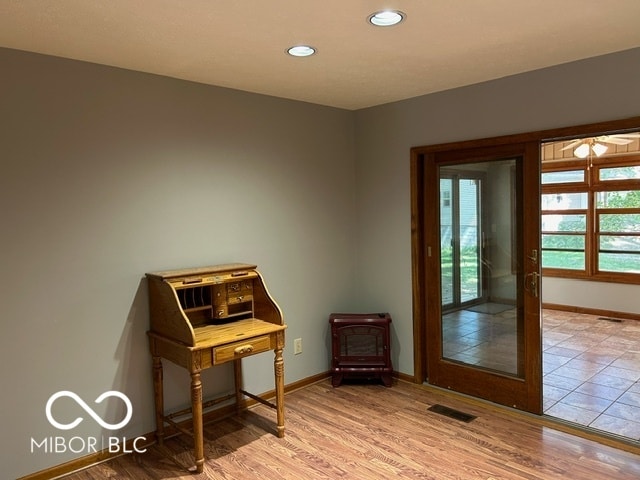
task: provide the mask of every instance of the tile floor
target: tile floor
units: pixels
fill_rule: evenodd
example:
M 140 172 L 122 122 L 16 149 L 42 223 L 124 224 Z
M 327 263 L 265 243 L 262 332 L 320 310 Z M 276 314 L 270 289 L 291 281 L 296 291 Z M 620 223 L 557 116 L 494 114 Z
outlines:
M 543 410 L 546 415 L 638 441 L 640 437 L 640 321 L 633 320 L 611 321 L 602 319 L 598 316 L 572 313 L 545 309 L 543 313 Z M 446 315 L 443 319 L 443 350 L 446 357 L 468 363 L 509 372 L 515 372 L 514 352 L 515 344 L 515 333 L 513 329 L 513 309 L 497 313 L 460 310 Z
M 611 321 L 595 315 L 587 315 L 544 309 L 543 314 L 543 406 L 546 415 L 635 440 L 640 440 L 640 321 L 633 320 Z
M 444 357 L 466 363 L 513 374 L 517 374 L 517 357 L 514 352 L 517 348 L 517 342 L 514 319 L 515 311 L 511 306 L 495 311 L 489 309 L 485 311 L 459 310 L 448 313 L 443 317 L 443 353 Z M 480 306 L 497 306 L 500 304 L 482 304 Z

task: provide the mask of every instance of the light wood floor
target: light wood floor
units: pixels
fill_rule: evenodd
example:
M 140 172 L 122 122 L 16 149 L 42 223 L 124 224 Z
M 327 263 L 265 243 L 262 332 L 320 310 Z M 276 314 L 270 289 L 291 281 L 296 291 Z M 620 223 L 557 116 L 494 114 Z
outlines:
M 67 480 L 124 479 L 148 480 L 153 479 L 388 479 L 490 479 L 529 480 L 542 479 L 637 480 L 640 476 L 640 456 L 550 428 L 538 419 L 450 395 L 425 386 L 398 381 L 390 389 L 376 383 L 346 384 L 334 389 L 328 380 L 286 394 L 286 437 L 279 440 L 275 435 L 275 411 L 260 405 L 242 414 L 205 426 L 205 466 L 202 475 L 190 475 L 183 469 L 191 460 L 191 440 L 183 436 L 167 440 L 163 448 L 152 446 L 146 453 L 124 456 L 65 477 Z M 476 416 L 476 420 L 466 423 L 426 410 L 434 404 L 440 404 Z

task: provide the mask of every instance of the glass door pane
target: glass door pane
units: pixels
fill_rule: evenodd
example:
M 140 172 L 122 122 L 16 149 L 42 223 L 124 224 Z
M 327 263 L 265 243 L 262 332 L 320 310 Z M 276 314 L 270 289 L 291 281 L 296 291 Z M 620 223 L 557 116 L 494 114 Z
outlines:
M 489 162 L 444 166 L 439 169 L 440 174 L 441 196 L 443 187 L 449 189 L 453 214 L 443 216 L 441 207 L 441 231 L 451 235 L 451 240 L 441 238 L 441 284 L 453 285 L 454 290 L 451 296 L 454 301 L 450 303 L 442 297 L 442 335 L 443 355 L 445 359 L 494 370 L 511 375 L 518 375 L 518 360 L 522 343 L 518 336 L 516 272 L 513 268 L 515 255 L 512 229 L 515 195 L 515 182 L 511 180 L 516 164 L 514 159 Z M 457 281 L 449 282 L 449 270 Z M 449 267 L 450 260 L 454 263 Z
M 452 197 L 452 187 L 453 181 L 449 178 L 440 178 L 440 240 L 441 262 L 441 292 L 443 309 L 455 304 L 454 292 L 456 291 L 454 277 L 454 271 L 453 267 L 454 263 L 453 232 L 453 211 L 451 203 Z
M 440 178 L 440 229 L 442 306 L 444 311 L 458 308 L 461 304 L 479 301 L 483 295 L 482 260 L 481 256 L 482 250 L 480 195 L 482 179 L 472 172 L 465 172 L 453 170 L 442 170 Z
M 481 180 L 473 178 L 463 178 L 459 177 L 457 181 L 458 187 L 458 223 L 459 240 L 458 245 L 460 273 L 460 303 L 474 301 L 482 297 L 482 283 L 480 253 L 481 249 L 480 221 L 480 210 L 479 197 Z

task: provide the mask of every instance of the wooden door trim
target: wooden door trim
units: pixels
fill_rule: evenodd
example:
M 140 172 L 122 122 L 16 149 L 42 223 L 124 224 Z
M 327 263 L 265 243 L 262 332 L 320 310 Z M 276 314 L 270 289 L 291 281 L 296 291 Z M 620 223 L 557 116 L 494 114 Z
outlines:
M 518 184 L 524 183 L 524 179 L 533 179 L 526 191 L 519 187 L 512 201 L 518 204 L 517 211 L 529 213 L 529 208 L 538 204 L 539 177 L 535 173 L 540 162 L 539 141 L 482 147 L 475 149 L 441 151 L 433 154 L 433 161 L 425 163 L 424 186 L 431 203 L 425 202 L 424 206 L 425 242 L 420 242 L 428 248 L 432 245 L 432 252 L 425 255 L 425 276 L 427 280 L 425 291 L 426 308 L 425 329 L 427 342 L 426 363 L 429 383 L 534 413 L 541 413 L 540 374 L 532 374 L 541 369 L 541 357 L 534 352 L 541 350 L 540 342 L 539 299 L 522 291 L 518 296 L 518 355 L 519 363 L 517 377 L 502 372 L 480 369 L 444 358 L 442 347 L 443 330 L 440 320 L 442 314 L 440 301 L 428 301 L 440 297 L 440 260 L 439 247 L 440 243 L 438 186 L 439 170 L 448 166 L 463 165 L 508 160 L 518 163 Z M 517 260 L 519 264 L 517 282 L 519 286 L 524 285 L 524 266 L 523 256 L 524 237 L 519 236 L 517 242 L 519 246 Z M 536 228 L 527 235 L 529 248 L 537 248 L 539 236 Z M 534 229 L 535 225 L 528 222 L 524 224 L 518 221 L 524 230 Z M 537 265 L 527 266 L 527 272 L 537 269 Z M 527 172 L 523 169 L 529 164 L 533 167 Z M 529 307 L 526 311 L 519 309 L 523 306 Z
M 623 119 L 522 133 L 509 135 L 423 146 L 413 147 L 410 152 L 410 180 L 412 276 L 412 284 L 414 351 L 414 382 L 423 383 L 426 378 L 427 367 L 425 314 L 427 310 L 425 290 L 427 286 L 424 263 L 425 257 L 425 234 L 424 215 L 426 204 L 424 187 L 425 164 L 432 160 L 435 153 L 450 150 L 465 150 L 521 143 L 549 141 L 631 131 L 640 129 L 640 116 Z

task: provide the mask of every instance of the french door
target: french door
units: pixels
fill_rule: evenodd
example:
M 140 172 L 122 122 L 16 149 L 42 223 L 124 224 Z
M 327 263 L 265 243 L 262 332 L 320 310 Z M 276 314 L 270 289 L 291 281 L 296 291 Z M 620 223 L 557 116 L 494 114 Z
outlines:
M 485 279 L 484 244 L 483 240 L 484 224 L 482 206 L 484 197 L 483 190 L 485 177 L 481 172 L 451 168 L 441 168 L 439 177 L 440 207 L 441 302 L 443 311 L 453 311 L 470 304 L 482 303 L 486 296 Z
M 422 304 L 417 307 L 424 319 L 423 339 L 419 346 L 426 352 L 425 372 L 428 383 L 534 413 L 542 413 L 541 380 L 541 340 L 539 240 L 539 142 L 469 149 L 414 149 L 413 173 L 420 176 L 418 197 L 421 204 L 416 210 L 414 237 L 422 238 L 419 243 L 414 242 L 414 289 L 422 289 Z

